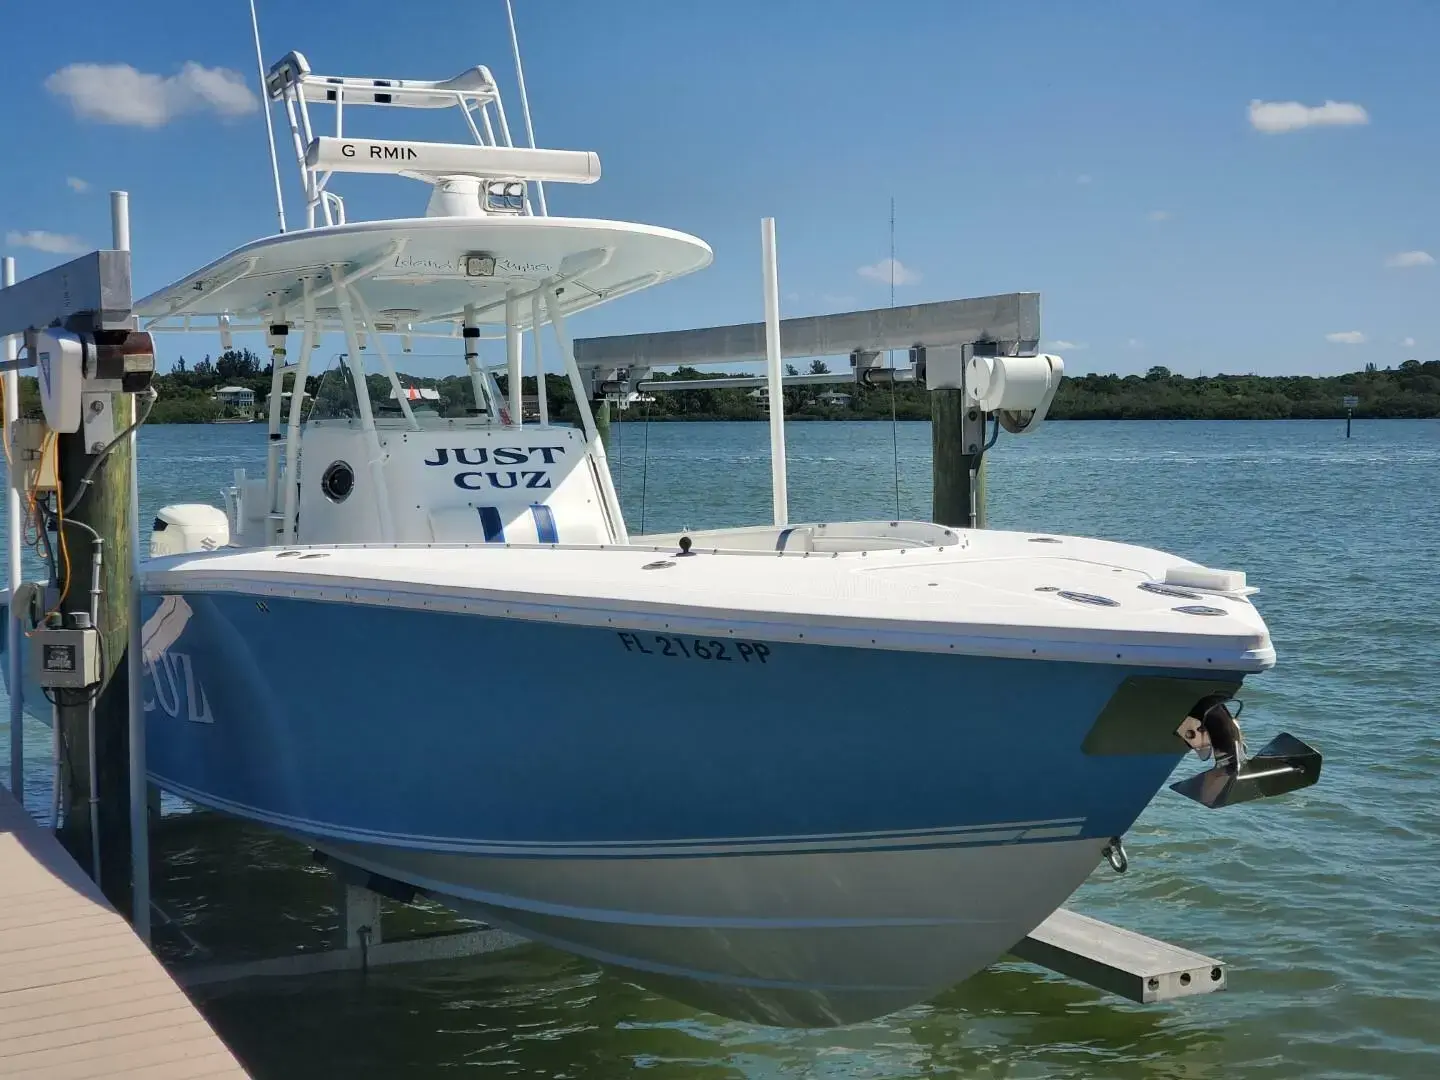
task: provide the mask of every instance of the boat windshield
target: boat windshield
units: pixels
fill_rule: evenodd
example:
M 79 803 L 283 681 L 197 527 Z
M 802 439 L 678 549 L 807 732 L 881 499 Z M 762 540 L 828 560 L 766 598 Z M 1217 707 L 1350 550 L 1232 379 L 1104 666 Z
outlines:
M 482 371 L 479 378 L 481 400 L 477 404 L 476 379 L 467 374 L 421 374 L 407 368 L 432 371 L 453 357 L 426 357 L 417 355 L 411 365 L 398 364 L 398 389 L 386 373 L 367 372 L 365 379 L 372 413 L 377 421 L 405 417 L 400 394 L 414 417 L 467 418 L 486 418 L 493 402 L 503 409 L 503 382 L 487 371 Z M 321 378 L 314 401 L 306 411 L 305 420 L 333 420 L 358 418 L 360 414 L 354 386 L 343 355 L 337 353 Z

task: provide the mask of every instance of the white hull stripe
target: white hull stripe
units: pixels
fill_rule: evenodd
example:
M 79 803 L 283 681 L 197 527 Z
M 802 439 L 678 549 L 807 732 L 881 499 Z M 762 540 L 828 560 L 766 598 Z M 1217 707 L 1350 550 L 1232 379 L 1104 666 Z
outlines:
M 152 774 L 152 781 L 181 797 L 231 814 L 313 836 L 353 843 L 458 854 L 540 858 L 660 858 L 738 855 L 780 855 L 935 847 L 965 847 L 1078 838 L 1085 827 L 1083 818 L 961 826 L 934 829 L 843 834 L 663 841 L 592 841 L 570 842 L 502 841 L 370 831 L 286 815 L 223 799 Z

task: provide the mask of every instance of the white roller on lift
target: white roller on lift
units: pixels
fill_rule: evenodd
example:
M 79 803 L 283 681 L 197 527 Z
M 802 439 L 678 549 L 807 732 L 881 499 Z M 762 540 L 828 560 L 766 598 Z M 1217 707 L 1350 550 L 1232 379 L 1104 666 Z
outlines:
M 1041 354 L 1034 356 L 1005 357 L 999 356 L 972 356 L 968 364 L 965 383 L 968 396 L 984 413 L 998 413 L 1001 423 L 1012 433 L 1025 433 L 1039 426 L 1047 414 L 1063 376 L 1063 360 L 1057 355 Z

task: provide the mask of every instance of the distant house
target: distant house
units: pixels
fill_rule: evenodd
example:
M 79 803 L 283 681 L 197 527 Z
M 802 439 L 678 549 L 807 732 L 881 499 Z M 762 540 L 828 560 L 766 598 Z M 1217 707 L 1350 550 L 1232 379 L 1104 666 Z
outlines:
M 438 402 L 442 399 L 438 389 L 422 387 L 409 387 L 405 389 L 405 398 L 412 403 L 421 402 Z M 397 398 L 396 391 L 392 388 L 390 396 L 392 400 Z
M 232 409 L 238 412 L 248 413 L 252 412 L 255 404 L 255 391 L 246 387 L 231 386 L 218 389 L 215 393 L 215 397 L 220 404 L 228 409 Z
M 817 400 L 821 405 L 839 408 L 850 408 L 852 401 L 852 395 L 834 391 L 827 391 L 819 395 Z
M 425 414 L 436 414 L 441 410 L 442 398 L 439 390 L 435 388 L 410 386 L 403 389 L 404 399 L 409 402 L 412 412 L 419 412 Z M 392 406 L 388 404 L 381 411 L 388 412 L 399 412 L 399 396 L 393 387 L 390 394 L 390 400 L 396 403 Z

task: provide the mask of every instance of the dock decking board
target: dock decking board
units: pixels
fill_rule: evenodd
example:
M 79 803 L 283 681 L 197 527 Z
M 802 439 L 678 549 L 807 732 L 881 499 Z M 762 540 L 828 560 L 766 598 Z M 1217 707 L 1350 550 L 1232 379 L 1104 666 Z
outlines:
M 156 958 L 49 832 L 34 823 L 9 794 L 0 788 L 0 1076 L 9 1080 L 82 1080 L 93 1077 L 145 1077 L 149 1080 L 245 1080 L 247 1073 Z

